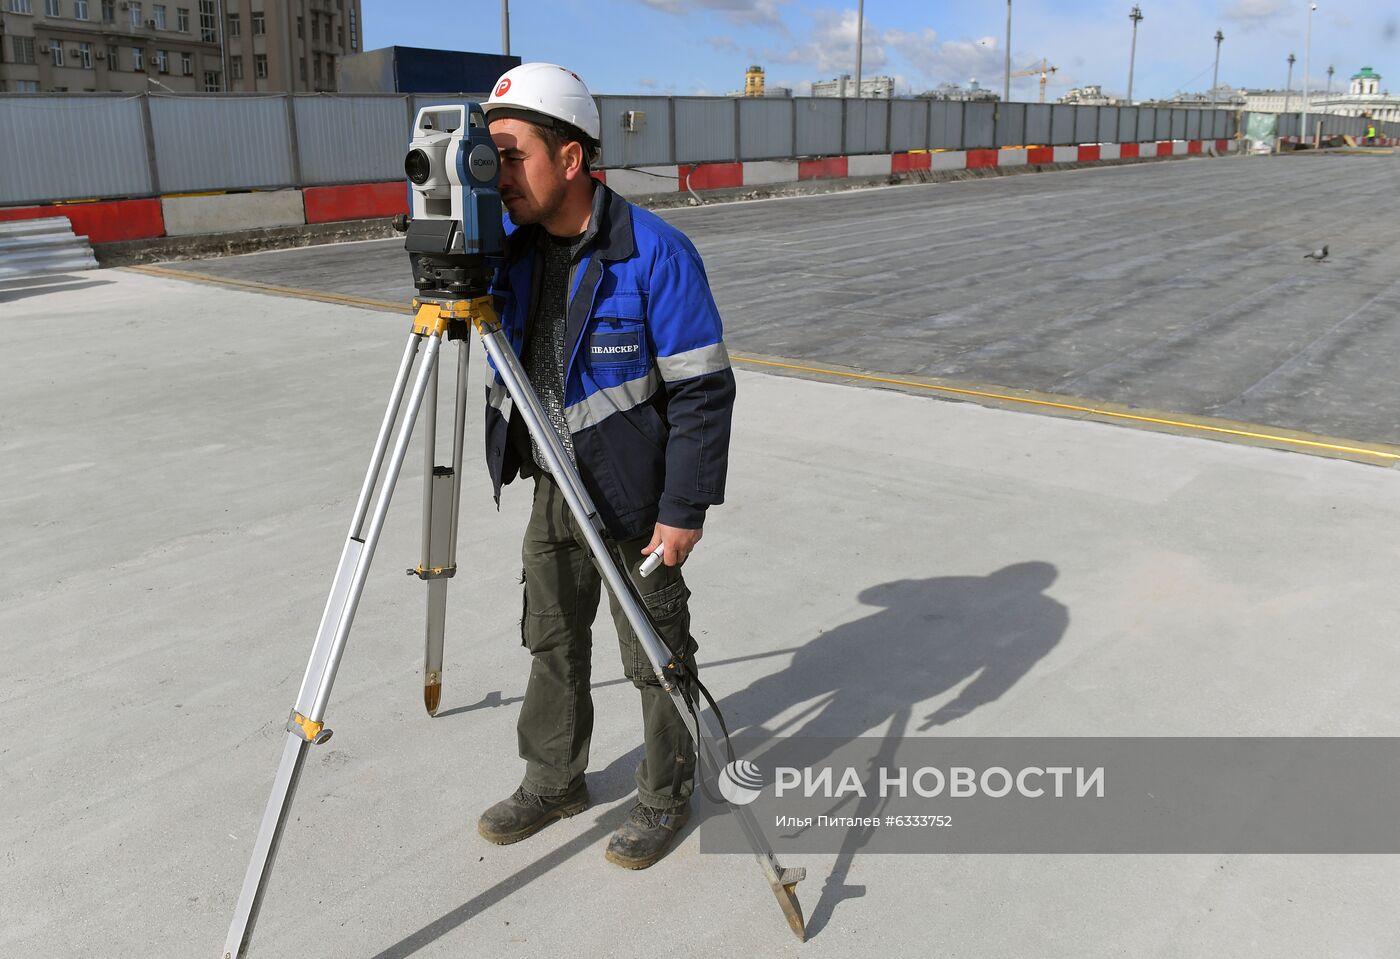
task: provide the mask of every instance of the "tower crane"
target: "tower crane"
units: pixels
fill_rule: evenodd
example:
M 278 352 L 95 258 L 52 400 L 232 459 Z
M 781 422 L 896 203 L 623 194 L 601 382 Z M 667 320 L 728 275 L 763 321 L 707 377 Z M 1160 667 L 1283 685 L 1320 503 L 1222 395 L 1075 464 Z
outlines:
M 1011 73 L 1009 78 L 1013 79 L 1039 75 L 1039 103 L 1045 103 L 1047 79 L 1049 75 L 1057 72 L 1058 68 L 1048 64 L 1048 60 L 1043 58 L 1039 65 L 1023 70 Z

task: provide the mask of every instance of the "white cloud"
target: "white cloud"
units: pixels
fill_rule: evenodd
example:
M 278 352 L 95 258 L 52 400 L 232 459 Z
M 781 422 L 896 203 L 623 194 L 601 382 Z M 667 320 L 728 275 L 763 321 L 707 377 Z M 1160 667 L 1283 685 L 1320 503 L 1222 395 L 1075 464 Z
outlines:
M 720 12 L 736 23 L 781 25 L 778 10 L 779 6 L 788 0 L 637 0 L 642 4 L 660 11 L 679 16 L 687 15 L 698 10 L 706 10 Z
M 854 73 L 857 29 L 857 14 L 855 10 L 832 11 L 820 10 L 811 13 L 814 23 L 808 39 L 785 48 L 765 51 L 766 58 L 778 62 L 808 65 L 824 77 Z M 888 59 L 878 31 L 874 30 L 867 19 L 862 41 L 862 75 L 869 76 L 885 65 Z
M 1245 29 L 1298 12 L 1298 6 L 1290 0 L 1231 0 L 1223 15 L 1227 19 L 1239 22 Z
M 1003 61 L 1004 54 L 995 37 L 941 40 L 935 30 L 925 29 L 917 32 L 890 30 L 883 34 L 884 41 L 896 52 L 909 62 L 919 76 L 931 83 L 953 82 L 962 83 L 975 76 L 986 84 L 1001 76 L 1004 68 Z

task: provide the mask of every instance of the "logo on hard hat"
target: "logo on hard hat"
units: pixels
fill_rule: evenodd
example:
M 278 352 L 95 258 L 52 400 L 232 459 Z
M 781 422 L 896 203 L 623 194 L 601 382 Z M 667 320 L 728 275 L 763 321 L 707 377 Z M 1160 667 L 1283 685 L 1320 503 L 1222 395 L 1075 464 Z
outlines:
M 502 78 L 499 83 L 494 92 L 495 97 L 502 97 L 507 93 L 511 86 L 511 80 L 508 78 Z

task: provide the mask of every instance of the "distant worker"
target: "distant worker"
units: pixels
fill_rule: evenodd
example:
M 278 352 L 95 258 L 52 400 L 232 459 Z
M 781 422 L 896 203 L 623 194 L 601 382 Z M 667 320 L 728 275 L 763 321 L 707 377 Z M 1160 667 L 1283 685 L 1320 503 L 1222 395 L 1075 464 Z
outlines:
M 1377 137 L 1374 121 L 1368 121 L 1366 136 L 1367 141 L 1367 145 L 1375 145 Z
M 681 566 L 700 540 L 707 507 L 723 502 L 735 382 L 702 260 L 688 238 L 662 219 L 631 204 L 590 175 L 599 150 L 600 120 L 594 99 L 578 75 L 554 64 L 526 63 L 503 74 L 483 107 L 500 157 L 500 195 L 509 218 L 504 260 L 492 283 L 501 321 L 554 428 L 591 494 L 616 554 L 635 575 L 644 557 L 662 548 L 664 564 L 642 582 L 642 599 L 662 641 L 693 673 L 695 649 Z M 505 391 L 498 378 L 489 389 L 485 433 L 487 463 L 496 494 L 517 476 L 534 478 L 533 508 L 524 535 L 522 641 L 533 657 L 517 726 L 519 753 L 526 767 L 520 788 L 482 813 L 477 829 L 486 840 L 503 845 L 529 837 L 553 821 L 580 813 L 590 802 L 585 780 L 594 715 L 590 687 L 592 632 L 602 581 L 547 461 L 518 416 L 504 414 Z M 616 601 L 611 604 L 625 675 L 641 692 L 645 746 L 636 773 L 638 800 L 607 846 L 606 859 L 627 868 L 642 869 L 657 861 L 687 819 L 696 770 L 693 739 Z

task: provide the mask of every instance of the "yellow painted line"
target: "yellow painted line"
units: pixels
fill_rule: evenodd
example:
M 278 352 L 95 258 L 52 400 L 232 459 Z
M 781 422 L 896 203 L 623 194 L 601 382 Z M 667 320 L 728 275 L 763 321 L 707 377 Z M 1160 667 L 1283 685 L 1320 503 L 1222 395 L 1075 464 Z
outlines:
M 1356 441 L 1338 440 L 1302 433 L 1290 435 L 1268 431 L 1267 427 L 1241 423 L 1229 426 L 1185 418 L 1181 414 L 1152 415 L 1122 411 L 1082 402 L 1058 401 L 1000 391 L 918 381 L 794 363 L 731 352 L 731 358 L 738 363 L 899 387 L 1036 408 L 1101 417 L 1120 422 L 1170 428 L 1280 445 L 1322 455 L 1368 457 L 1387 466 L 1400 462 L 1400 448 L 1377 444 L 1371 447 L 1356 445 Z M 216 276 L 159 266 L 143 265 L 124 268 L 130 271 L 152 276 L 235 288 L 250 291 L 409 315 L 413 313 L 411 305 Z

